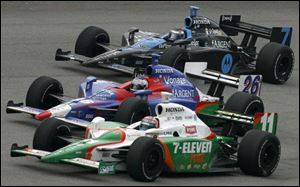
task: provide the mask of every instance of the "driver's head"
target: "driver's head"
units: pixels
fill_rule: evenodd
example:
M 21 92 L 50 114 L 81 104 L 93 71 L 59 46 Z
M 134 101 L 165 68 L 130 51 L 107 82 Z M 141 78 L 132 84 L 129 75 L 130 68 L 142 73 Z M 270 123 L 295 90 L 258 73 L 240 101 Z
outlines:
M 137 77 L 133 79 L 131 83 L 131 88 L 129 88 L 133 91 L 141 90 L 146 89 L 148 88 L 148 84 L 147 80 L 143 79 L 145 78 L 139 77 Z
M 159 123 L 158 119 L 154 118 L 156 117 L 149 116 L 147 116 L 143 118 L 140 125 L 139 129 L 141 130 L 145 130 L 143 131 L 153 128 L 159 128 Z
M 179 39 L 183 39 L 185 38 L 185 34 L 183 30 L 181 29 L 173 29 L 169 32 L 169 35 L 168 39 L 172 41 L 175 41 Z

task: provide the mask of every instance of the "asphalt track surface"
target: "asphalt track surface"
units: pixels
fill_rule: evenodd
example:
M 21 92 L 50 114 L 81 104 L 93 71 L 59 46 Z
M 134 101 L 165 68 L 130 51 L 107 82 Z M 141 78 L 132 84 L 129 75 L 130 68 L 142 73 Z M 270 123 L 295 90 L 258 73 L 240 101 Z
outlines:
M 263 84 L 261 96 L 265 104 L 266 111 L 275 111 L 279 113 L 278 136 L 281 142 L 282 148 L 281 160 L 277 169 L 273 175 L 267 178 L 263 178 L 248 176 L 239 171 L 230 173 L 206 174 L 174 174 L 162 176 L 154 183 L 146 183 L 146 185 L 280 185 L 299 185 L 299 23 L 299 2 L 83 2 L 1 2 L 1 185 L 145 185 L 145 183 L 135 182 L 125 173 L 109 176 L 99 176 L 93 172 L 85 169 L 67 165 L 55 165 L 40 163 L 36 158 L 10 158 L 10 144 L 17 142 L 22 145 L 27 144 L 31 145 L 34 132 L 39 122 L 24 114 L 6 114 L 5 109 L 7 100 L 24 101 L 26 92 L 33 80 L 42 75 L 52 76 L 62 82 L 66 94 L 76 96 L 79 82 L 89 75 L 93 75 L 101 79 L 122 82 L 131 78 L 120 73 L 96 68 L 83 67 L 76 63 L 54 62 L 54 51 L 59 47 L 68 50 L 73 50 L 76 38 L 83 28 L 92 25 L 103 27 L 110 33 L 111 43 L 120 44 L 121 34 L 134 25 L 142 29 L 162 33 L 174 27 L 182 27 L 184 18 L 189 14 L 189 5 L 196 5 L 201 7 L 200 14 L 204 15 L 218 21 L 220 14 L 241 14 L 244 21 L 266 26 L 290 26 L 294 27 L 291 47 L 295 53 L 295 67 L 291 79 L 284 85 Z M 225 93 L 226 98 L 235 90 L 227 89 Z M 199 84 L 201 90 L 207 89 L 207 85 Z

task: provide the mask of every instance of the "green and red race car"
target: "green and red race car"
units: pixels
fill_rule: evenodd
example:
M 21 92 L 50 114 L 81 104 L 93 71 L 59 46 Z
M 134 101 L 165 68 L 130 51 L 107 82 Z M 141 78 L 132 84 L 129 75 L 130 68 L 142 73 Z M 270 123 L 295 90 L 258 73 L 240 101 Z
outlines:
M 52 152 L 28 148 L 28 146 L 20 146 L 13 144 L 11 148 L 11 156 L 15 157 L 28 155 L 38 157 L 42 162 L 55 163 L 66 163 L 95 169 L 100 174 L 115 174 L 116 172 L 126 170 L 133 179 L 140 181 L 153 181 L 157 179 L 163 171 L 183 173 L 188 172 L 204 173 L 209 172 L 231 171 L 239 168 L 246 174 L 257 176 L 268 176 L 274 172 L 278 164 L 280 157 L 280 143 L 276 135 L 277 119 L 278 117 L 276 113 L 256 113 L 252 116 L 218 110 L 212 112 L 206 116 L 224 125 L 233 123 L 238 128 L 235 135 L 225 136 L 218 135 L 207 125 L 199 118 L 195 112 L 188 108 L 179 104 L 169 102 L 170 93 L 162 93 L 162 99 L 161 103 L 157 105 L 155 110 L 156 116 L 147 116 L 141 121 L 132 124 L 128 126 L 118 122 L 105 121 L 105 119 L 97 116 L 86 129 L 86 137 L 82 140 L 68 145 Z M 239 135 L 238 132 L 241 128 L 247 129 L 245 133 Z

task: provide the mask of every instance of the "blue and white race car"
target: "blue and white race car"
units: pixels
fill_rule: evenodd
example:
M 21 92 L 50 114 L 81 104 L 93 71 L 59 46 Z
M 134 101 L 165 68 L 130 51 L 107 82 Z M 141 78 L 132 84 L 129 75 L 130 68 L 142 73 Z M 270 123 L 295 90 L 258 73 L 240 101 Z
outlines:
M 52 78 L 43 76 L 35 80 L 30 87 L 27 93 L 26 100 L 26 106 L 22 103 L 15 104 L 12 100 L 7 103 L 7 113 L 23 112 L 33 115 L 39 120 L 44 120 L 41 126 L 49 123 L 53 125 L 59 125 L 65 123 L 84 128 L 98 115 L 106 120 L 111 120 L 127 124 L 131 124 L 142 119 L 145 116 L 154 115 L 156 105 L 161 102 L 161 92 L 166 92 L 173 93 L 170 102 L 179 104 L 189 108 L 194 111 L 200 116 L 205 114 L 205 118 L 209 121 L 209 114 L 213 111 L 221 110 L 235 112 L 242 114 L 254 114 L 257 112 L 263 112 L 264 108 L 262 100 L 257 96 L 260 92 L 261 76 L 254 76 L 249 75 L 238 78 L 213 72 L 206 70 L 206 63 L 187 63 L 185 74 L 169 66 L 158 65 L 159 55 L 153 55 L 153 64 L 148 66 L 144 75 L 139 75 L 132 80 L 121 84 L 109 81 L 98 80 L 94 77 L 89 77 L 83 82 L 80 85 L 79 93 L 77 98 L 70 98 L 63 95 L 63 89 L 60 82 Z M 210 88 L 207 94 L 202 93 L 188 78 L 186 75 L 198 77 L 212 81 Z M 240 91 L 232 95 L 224 106 L 222 94 L 225 85 L 239 87 Z M 64 134 L 70 131 L 67 129 L 63 129 Z M 194 69 L 201 69 L 200 73 Z M 225 112 L 221 115 L 227 115 Z M 180 115 L 175 117 L 179 119 Z M 207 123 L 211 125 L 212 121 Z

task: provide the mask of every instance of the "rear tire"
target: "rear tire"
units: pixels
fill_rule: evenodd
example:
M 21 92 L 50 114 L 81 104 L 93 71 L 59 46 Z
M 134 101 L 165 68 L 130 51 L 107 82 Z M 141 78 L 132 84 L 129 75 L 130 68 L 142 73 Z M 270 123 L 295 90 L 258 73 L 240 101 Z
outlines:
M 165 51 L 161 57 L 160 60 L 160 64 L 165 65 L 176 68 L 178 70 L 182 72 L 184 71 L 185 65 L 186 62 L 190 61 L 186 50 L 177 46 L 173 46 L 169 48 L 165 50 Z
M 272 42 L 267 44 L 260 50 L 256 63 L 256 72 L 263 75 L 263 81 L 270 83 L 279 84 L 284 84 L 290 77 L 291 76 L 294 65 L 294 54 L 291 48 L 287 46 Z
M 138 181 L 150 182 L 155 180 L 158 178 L 162 171 L 164 166 L 164 152 L 163 147 L 160 142 L 156 139 L 148 137 L 140 137 L 134 141 L 129 150 L 126 161 L 127 166 L 127 170 L 130 176 L 134 179 Z
M 238 153 L 238 163 L 241 170 L 245 173 L 249 175 L 260 176 L 265 177 L 271 175 L 276 169 L 279 162 L 280 156 L 280 143 L 277 137 L 270 133 L 254 129 L 248 132 L 244 137 L 241 142 L 239 146 Z
M 139 121 L 143 119 L 143 117 L 151 115 L 150 114 L 150 112 L 149 107 L 147 102 L 138 98 L 134 97 L 131 97 L 122 102 L 118 109 L 118 110 L 115 117 L 115 121 L 127 124 L 129 125 L 135 122 Z
M 61 121 L 54 118 L 49 118 L 42 122 L 38 128 L 36 129 L 33 140 L 33 148 L 36 149 L 41 150 L 48 151 L 52 152 L 69 144 L 57 138 L 57 136 L 69 136 L 71 135 L 71 131 L 67 124 Z
M 76 41 L 75 48 L 75 53 L 81 55 L 89 57 L 94 57 L 107 51 L 106 50 L 106 49 L 98 45 L 97 44 L 97 43 L 104 44 L 108 44 L 110 43 L 110 39 L 108 34 L 104 29 L 93 26 L 89 26 L 81 32 Z
M 26 97 L 26 105 L 30 107 L 47 110 L 48 109 L 53 107 L 56 106 L 61 103 L 58 99 L 55 98 L 50 96 L 50 94 L 61 95 L 63 94 L 63 88 L 60 82 L 50 77 L 45 76 L 41 76 L 34 81 L 29 88 Z
M 264 112 L 264 105 L 262 99 L 257 96 L 250 94 L 249 94 L 242 92 L 236 92 L 230 97 L 225 105 L 224 110 L 227 111 L 243 114 L 249 115 L 253 115 L 258 112 Z M 239 136 L 243 136 L 248 129 L 244 129 L 240 128 L 238 124 L 230 123 L 226 124 L 224 124 L 222 135 L 227 136 L 233 136 L 237 135 Z

